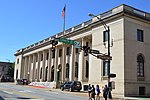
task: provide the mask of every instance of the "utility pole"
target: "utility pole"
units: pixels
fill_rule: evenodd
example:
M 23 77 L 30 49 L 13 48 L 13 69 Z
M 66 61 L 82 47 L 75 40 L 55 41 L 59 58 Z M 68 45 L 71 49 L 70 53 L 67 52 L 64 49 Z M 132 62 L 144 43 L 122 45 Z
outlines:
M 104 27 L 105 29 L 105 33 L 106 31 L 108 36 L 107 39 L 108 37 L 107 44 L 108 42 L 108 46 L 107 49 L 108 47 L 107 56 L 110 57 L 110 30 L 109 26 L 107 26 L 105 22 L 99 17 L 94 15 L 95 14 L 89 14 L 89 16 L 94 17 L 96 17 L 101 23 Z M 110 84 L 109 86 L 110 82 L 110 59 L 107 59 L 108 64 L 107 65 L 108 68 L 107 69 L 108 74 L 107 72 L 108 75 L 108 86 L 110 90 Z M 109 98 L 112 98 L 111 93 L 110 91 L 109 96 Z

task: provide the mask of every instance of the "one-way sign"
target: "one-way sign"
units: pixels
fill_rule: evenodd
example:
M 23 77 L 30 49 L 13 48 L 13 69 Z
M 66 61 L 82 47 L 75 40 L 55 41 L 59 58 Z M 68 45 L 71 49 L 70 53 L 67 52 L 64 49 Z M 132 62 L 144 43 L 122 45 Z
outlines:
M 99 50 L 90 50 L 90 53 L 99 54 L 100 54 Z

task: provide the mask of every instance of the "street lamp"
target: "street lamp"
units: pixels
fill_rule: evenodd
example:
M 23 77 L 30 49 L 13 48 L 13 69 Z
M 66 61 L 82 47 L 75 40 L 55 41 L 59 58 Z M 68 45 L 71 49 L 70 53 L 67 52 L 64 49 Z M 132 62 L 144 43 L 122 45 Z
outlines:
M 105 22 L 99 17 L 94 15 L 95 14 L 87 14 L 91 17 L 96 17 L 101 23 L 104 27 L 105 29 L 105 33 L 106 31 L 108 36 L 107 39 L 108 37 L 107 43 L 108 41 L 108 47 L 107 56 L 110 57 L 110 31 L 109 26 L 107 26 Z M 111 86 L 109 85 L 110 81 L 110 60 L 108 58 L 108 65 L 106 66 L 108 66 L 107 70 L 108 74 L 108 86 Z
M 30 80 L 29 77 L 30 72 L 26 73 L 28 74 L 28 82 Z

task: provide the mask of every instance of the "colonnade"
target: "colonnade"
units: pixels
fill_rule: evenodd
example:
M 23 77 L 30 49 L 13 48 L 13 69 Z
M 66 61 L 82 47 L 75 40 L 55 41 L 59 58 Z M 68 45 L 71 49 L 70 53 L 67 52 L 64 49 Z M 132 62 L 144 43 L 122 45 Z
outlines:
M 17 68 L 14 70 L 20 70 L 20 78 L 27 78 L 29 81 L 34 82 L 51 82 L 55 81 L 55 82 L 59 81 L 60 82 L 76 80 L 81 81 L 88 81 L 88 77 L 85 77 L 86 71 L 88 71 L 84 68 L 86 68 L 85 61 L 86 59 L 88 62 L 88 57 L 85 57 L 84 55 L 84 51 L 78 48 L 76 48 L 72 45 L 63 44 L 59 45 L 55 48 L 55 52 L 52 51 L 51 48 L 44 49 L 44 50 L 33 53 L 31 53 L 28 55 L 26 54 L 22 55 L 21 62 L 21 69 Z M 85 45 L 85 42 L 82 38 L 82 45 Z M 66 53 L 69 52 L 69 54 Z

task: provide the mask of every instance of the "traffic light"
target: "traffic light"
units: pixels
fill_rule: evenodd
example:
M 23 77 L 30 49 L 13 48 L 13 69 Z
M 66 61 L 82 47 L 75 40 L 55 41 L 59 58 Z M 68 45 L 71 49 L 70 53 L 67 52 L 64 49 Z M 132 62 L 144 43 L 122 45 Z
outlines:
M 51 39 L 50 44 L 52 44 L 52 51 L 55 51 L 56 45 L 58 44 L 58 40 L 57 42 L 54 38 L 54 40 L 52 40 Z
M 88 56 L 88 54 L 90 49 L 91 48 L 87 46 L 83 46 L 84 56 Z

